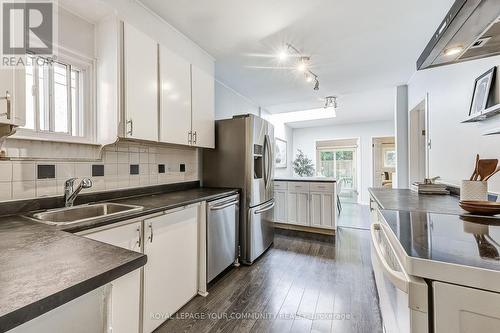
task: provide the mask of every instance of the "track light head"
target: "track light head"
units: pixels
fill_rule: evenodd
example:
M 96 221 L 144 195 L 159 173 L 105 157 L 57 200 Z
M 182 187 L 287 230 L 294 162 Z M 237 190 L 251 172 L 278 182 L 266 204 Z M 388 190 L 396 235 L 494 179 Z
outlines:
M 314 88 L 315 91 L 318 91 L 320 87 L 320 84 L 318 79 L 316 77 Z

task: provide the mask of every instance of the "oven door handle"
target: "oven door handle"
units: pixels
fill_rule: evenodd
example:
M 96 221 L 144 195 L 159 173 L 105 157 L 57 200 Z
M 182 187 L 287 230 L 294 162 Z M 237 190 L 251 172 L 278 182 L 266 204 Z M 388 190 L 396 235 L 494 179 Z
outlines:
M 272 209 L 273 207 L 274 209 L 275 203 L 274 198 L 271 203 L 263 208 L 255 211 L 254 214 L 256 215 L 261 214 Z
M 211 206 L 209 206 L 209 209 L 212 210 L 221 210 L 231 206 L 239 204 L 239 200 L 235 200 L 227 203 L 223 203 L 219 205 Z
M 381 263 L 384 274 L 391 282 L 395 287 L 404 292 L 407 293 L 409 292 L 409 282 L 404 273 L 405 272 L 397 271 L 391 268 L 383 254 L 381 249 L 377 241 L 377 233 L 384 233 L 380 224 L 372 224 L 370 228 L 371 232 L 371 238 L 372 244 L 379 262 Z M 394 252 L 394 250 L 388 242 L 389 249 Z

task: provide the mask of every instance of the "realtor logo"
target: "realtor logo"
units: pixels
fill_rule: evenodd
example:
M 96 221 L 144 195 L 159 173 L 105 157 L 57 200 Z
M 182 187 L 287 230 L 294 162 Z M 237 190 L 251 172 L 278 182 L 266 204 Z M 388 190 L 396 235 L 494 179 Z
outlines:
M 32 53 L 42 55 L 49 55 L 53 54 L 54 15 L 52 2 L 23 2 L 18 1 L 14 2 L 2 2 L 2 43 L 3 55 L 24 55 L 27 53 Z

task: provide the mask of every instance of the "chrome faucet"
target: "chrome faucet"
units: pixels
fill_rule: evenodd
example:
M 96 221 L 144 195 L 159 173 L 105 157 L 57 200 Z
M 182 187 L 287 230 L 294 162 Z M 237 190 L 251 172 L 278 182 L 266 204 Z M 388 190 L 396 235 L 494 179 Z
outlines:
M 84 178 L 80 183 L 76 189 L 74 189 L 74 184 L 77 179 L 78 178 L 70 178 L 72 179 L 68 179 L 65 183 L 64 190 L 64 195 L 65 207 L 72 207 L 75 200 L 78 195 L 81 191 L 82 189 L 86 189 L 91 188 L 93 184 L 91 180 L 88 178 Z

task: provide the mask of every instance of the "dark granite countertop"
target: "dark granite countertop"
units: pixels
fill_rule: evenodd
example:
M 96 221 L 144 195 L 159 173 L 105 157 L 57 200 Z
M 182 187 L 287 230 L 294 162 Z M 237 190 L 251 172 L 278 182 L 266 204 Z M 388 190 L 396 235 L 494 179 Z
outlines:
M 149 195 L 144 195 L 119 199 L 110 200 L 110 202 L 141 206 L 145 208 L 142 211 L 120 216 L 95 223 L 90 222 L 85 222 L 81 224 L 65 226 L 60 229 L 74 233 L 110 224 L 156 213 L 204 201 L 210 201 L 230 195 L 239 193 L 239 190 L 235 189 L 213 188 L 195 188 L 186 190 L 166 193 L 157 193 Z
M 459 198 L 451 195 L 437 195 L 419 194 L 408 189 L 371 188 L 369 188 L 369 192 L 373 198 L 382 209 L 430 212 L 449 214 L 455 214 L 459 215 L 467 213 L 458 206 Z
M 479 217 L 432 213 L 382 210 L 382 215 L 408 256 L 415 258 L 423 259 L 493 270 L 500 271 L 500 218 L 490 217 Z
M 147 259 L 145 255 L 95 241 L 72 234 L 76 232 L 147 215 L 203 201 L 210 201 L 239 192 L 233 189 L 193 188 L 169 193 L 157 193 L 125 198 L 115 198 L 106 201 L 124 203 L 143 206 L 143 211 L 122 216 L 94 224 L 84 223 L 79 225 L 67 226 L 62 229 L 52 226 L 41 224 L 20 216 L 12 216 L 0 217 L 0 331 L 6 331 L 53 309 L 132 271 L 145 265 Z
M 325 177 L 277 177 L 273 179 L 275 180 L 273 181 L 278 181 L 297 182 L 322 182 L 335 183 L 337 179 Z
M 5 217 L 0 219 L 0 331 L 4 332 L 15 327 L 116 279 L 144 265 L 147 259 L 145 255 L 70 234 L 56 229 L 47 225 L 36 223 L 20 217 Z

